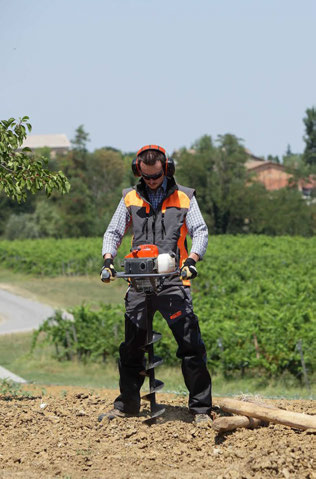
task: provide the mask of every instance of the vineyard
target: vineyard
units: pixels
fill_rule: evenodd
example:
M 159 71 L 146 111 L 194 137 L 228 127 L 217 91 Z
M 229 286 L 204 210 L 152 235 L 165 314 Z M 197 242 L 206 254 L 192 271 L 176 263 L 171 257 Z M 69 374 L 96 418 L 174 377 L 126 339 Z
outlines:
M 203 337 L 206 344 L 210 369 L 214 372 L 221 371 L 227 376 L 238 373 L 274 376 L 289 374 L 302 379 L 304 374 L 310 377 L 316 371 L 316 273 L 316 238 L 249 236 L 224 236 L 211 237 L 206 257 L 198 266 L 199 275 L 193 286 L 195 311 L 199 318 Z M 74 322 L 63 319 L 59 313 L 44 323 L 41 329 L 34 338 L 34 348 L 38 338 L 45 338 L 56 346 L 56 354 L 60 359 L 101 360 L 117 355 L 118 346 L 123 336 L 123 306 L 102 305 L 98 311 L 92 311 L 88 305 L 79 305 L 74 310 Z M 98 282 L 98 272 L 102 263 L 100 259 L 101 240 L 96 238 L 56 240 L 51 239 L 27 241 L 0 242 L 0 256 L 2 266 L 16 271 L 47 276 L 95 274 Z M 175 360 L 176 346 L 166 325 L 160 316 L 156 314 L 155 321 L 160 323 L 157 329 L 163 333 L 163 339 L 157 348 L 157 353 L 162 355 L 167 363 L 173 364 Z M 120 269 L 121 258 L 129 251 L 130 239 L 126 238 L 119 251 L 116 266 Z
M 30 240 L 0 241 L 0 260 L 2 267 L 8 268 L 18 272 L 22 272 L 39 276 L 48 276 L 52 277 L 62 275 L 76 275 L 93 274 L 99 271 L 101 265 L 103 264 L 101 254 L 101 240 L 96 238 L 55 239 L 49 238 L 50 239 Z

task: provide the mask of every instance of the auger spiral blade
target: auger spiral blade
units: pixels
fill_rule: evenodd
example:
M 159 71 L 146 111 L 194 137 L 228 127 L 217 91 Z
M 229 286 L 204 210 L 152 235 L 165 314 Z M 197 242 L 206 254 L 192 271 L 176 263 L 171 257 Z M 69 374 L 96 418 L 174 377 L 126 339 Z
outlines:
M 148 359 L 145 368 L 146 369 L 139 373 L 146 376 L 149 378 L 149 393 L 145 394 L 142 398 L 150 402 L 150 417 L 145 419 L 144 422 L 148 425 L 154 424 L 157 418 L 165 412 L 165 406 L 156 403 L 156 392 L 162 389 L 164 385 L 162 381 L 155 379 L 155 368 L 163 363 L 163 358 L 154 355 L 154 344 L 160 340 L 162 336 L 160 333 L 153 331 L 152 327 L 153 315 L 149 305 L 149 296 L 146 296 L 146 325 L 147 333 L 146 342 L 142 349 L 148 353 Z
M 148 340 L 148 341 L 142 348 L 142 349 L 147 350 L 149 345 L 154 344 L 159 341 L 162 337 L 162 334 L 154 331 L 152 333 L 152 338 Z
M 153 358 L 147 362 L 146 367 L 146 369 L 140 372 L 140 374 L 145 376 L 149 376 L 150 371 L 157 367 L 163 363 L 163 359 L 161 357 L 157 356 L 153 356 Z
M 157 356 L 153 356 L 153 358 L 149 360 L 146 366 L 146 371 L 152 369 L 156 368 L 157 367 L 163 363 L 163 359 L 161 357 Z
M 163 388 L 164 384 L 162 381 L 155 379 L 154 380 L 153 387 L 150 388 L 150 392 L 142 396 L 142 399 L 149 401 L 150 401 L 154 398 L 154 394 L 159 391 Z

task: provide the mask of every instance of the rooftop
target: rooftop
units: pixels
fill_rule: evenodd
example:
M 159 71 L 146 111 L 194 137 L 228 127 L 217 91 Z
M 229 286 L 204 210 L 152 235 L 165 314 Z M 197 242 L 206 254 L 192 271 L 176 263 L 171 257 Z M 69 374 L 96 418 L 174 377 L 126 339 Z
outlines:
M 24 141 L 21 148 L 28 147 L 32 149 L 47 147 L 52 148 L 70 148 L 71 145 L 66 135 L 64 134 L 45 134 L 41 135 L 29 135 Z

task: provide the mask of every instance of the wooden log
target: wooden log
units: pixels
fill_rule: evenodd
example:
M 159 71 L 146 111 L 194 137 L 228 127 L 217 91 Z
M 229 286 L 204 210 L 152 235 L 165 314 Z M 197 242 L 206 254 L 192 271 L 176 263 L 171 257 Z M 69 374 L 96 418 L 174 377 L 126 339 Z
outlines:
M 221 433 L 225 432 L 232 431 L 238 428 L 251 428 L 251 429 L 259 427 L 265 425 L 266 423 L 260 419 L 243 416 L 230 416 L 228 417 L 220 417 L 214 420 L 212 424 L 212 427 L 216 432 Z
M 302 413 L 298 413 L 262 405 L 251 402 L 244 401 L 227 398 L 218 399 L 217 404 L 223 411 L 259 419 L 269 422 L 278 423 L 295 428 L 302 429 L 316 429 L 316 416 L 309 415 Z

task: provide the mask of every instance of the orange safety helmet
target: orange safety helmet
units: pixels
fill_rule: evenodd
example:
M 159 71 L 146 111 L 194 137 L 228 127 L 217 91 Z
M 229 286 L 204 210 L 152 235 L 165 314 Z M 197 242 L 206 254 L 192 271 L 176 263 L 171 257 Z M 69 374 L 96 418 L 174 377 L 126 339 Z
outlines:
M 156 145 L 146 145 L 137 151 L 136 158 L 133 159 L 132 164 L 132 169 L 134 176 L 139 177 L 141 176 L 141 170 L 139 165 L 140 163 L 139 158 L 138 158 L 141 153 L 148 150 L 154 150 L 160 152 L 164 155 L 165 159 L 164 163 L 163 164 L 164 175 L 170 178 L 174 175 L 175 171 L 175 164 L 173 159 L 168 157 L 166 151 L 163 147 Z

